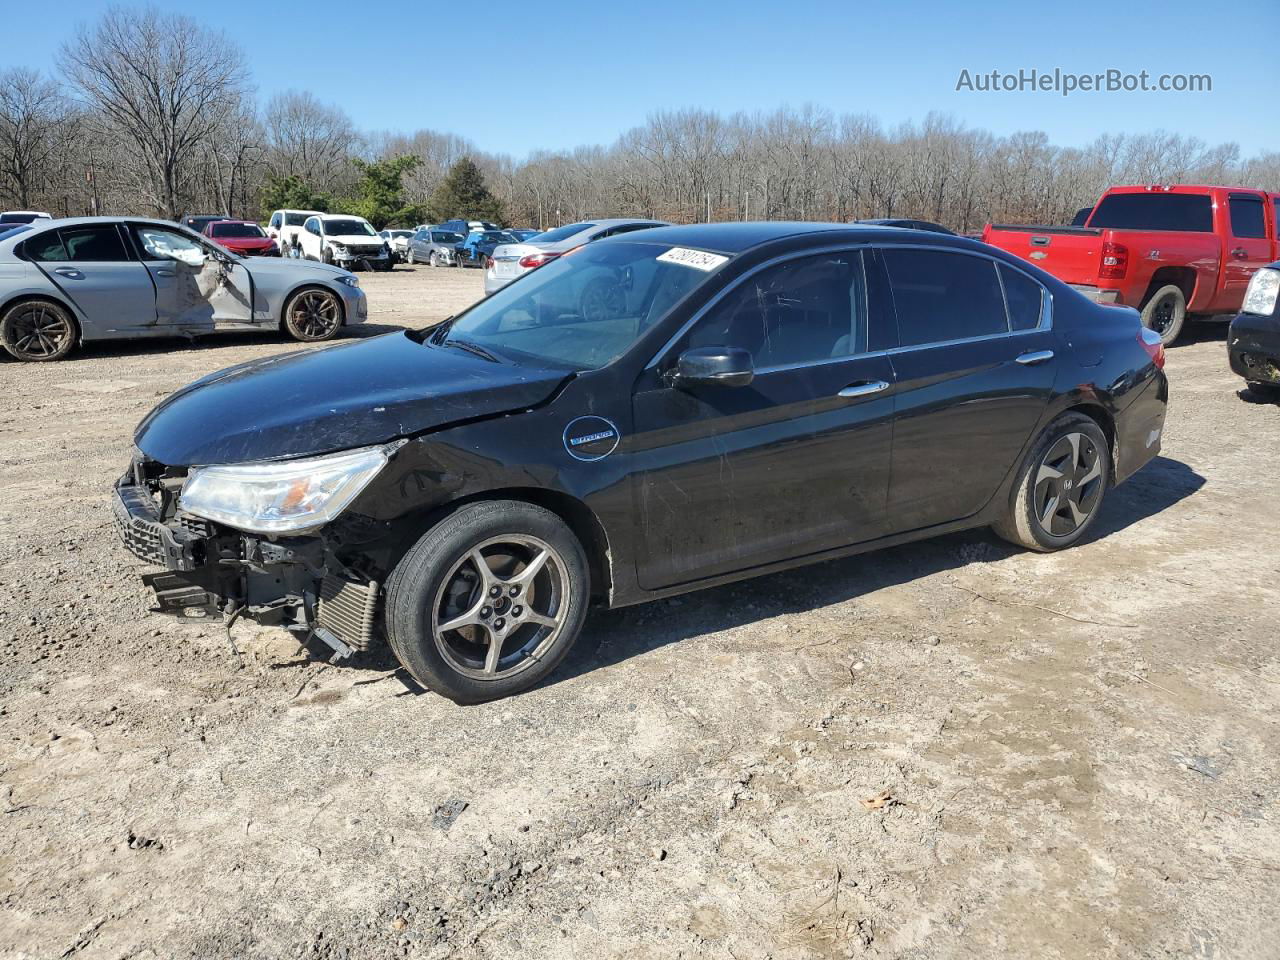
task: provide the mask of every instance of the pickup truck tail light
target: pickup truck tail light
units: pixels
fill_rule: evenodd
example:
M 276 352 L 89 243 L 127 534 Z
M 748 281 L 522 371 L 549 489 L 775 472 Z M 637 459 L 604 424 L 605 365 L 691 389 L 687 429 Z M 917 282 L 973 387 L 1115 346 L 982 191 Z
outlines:
M 539 252 L 526 255 L 517 262 L 521 268 L 530 269 L 539 267 L 557 258 L 560 254 L 545 252 Z
M 1129 252 L 1125 245 L 1109 241 L 1105 241 L 1102 246 L 1099 276 L 1105 279 L 1123 279 L 1127 271 Z
M 1139 329 L 1138 339 L 1143 348 L 1148 354 L 1157 368 L 1163 370 L 1165 365 L 1166 356 L 1164 345 L 1158 333 L 1144 326 Z

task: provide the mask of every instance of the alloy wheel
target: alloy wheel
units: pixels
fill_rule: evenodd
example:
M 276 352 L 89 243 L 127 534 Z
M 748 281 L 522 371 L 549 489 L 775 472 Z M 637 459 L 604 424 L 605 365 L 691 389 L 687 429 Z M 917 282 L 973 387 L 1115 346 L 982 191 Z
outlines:
M 1036 519 L 1044 531 L 1054 537 L 1069 537 L 1087 522 L 1097 507 L 1103 493 L 1103 453 L 1089 436 L 1079 432 L 1072 432 L 1064 435 L 1051 445 L 1037 468 L 1032 502 Z
M 38 301 L 27 305 L 10 318 L 11 342 L 14 353 L 24 360 L 40 360 L 53 357 L 64 351 L 68 342 L 73 338 L 74 333 L 68 318 Z
M 480 680 L 507 679 L 538 663 L 561 633 L 569 610 L 564 561 L 553 547 L 537 537 L 513 534 L 487 540 L 474 547 L 453 565 L 436 594 L 431 616 L 431 629 L 436 648 L 450 666 L 463 675 Z
M 290 318 L 292 327 L 304 337 L 310 339 L 321 339 L 336 329 L 340 322 L 340 315 L 336 298 L 331 294 L 313 290 L 302 293 L 294 300 L 290 307 Z

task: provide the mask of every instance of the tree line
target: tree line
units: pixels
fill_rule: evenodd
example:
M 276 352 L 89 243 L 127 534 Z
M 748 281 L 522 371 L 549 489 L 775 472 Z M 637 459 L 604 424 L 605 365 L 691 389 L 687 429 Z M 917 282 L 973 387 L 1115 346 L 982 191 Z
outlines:
M 245 55 L 230 39 L 186 16 L 153 8 L 113 8 L 95 23 L 79 28 L 62 47 L 52 74 L 19 67 L 0 72 L 0 207 L 48 210 L 56 215 L 129 214 L 175 218 L 185 213 L 217 213 L 253 219 L 285 206 L 357 212 L 379 227 L 466 216 L 544 228 L 592 216 L 647 216 L 679 222 L 750 219 L 844 220 L 892 216 L 925 218 L 964 232 L 988 222 L 1066 222 L 1113 183 L 1199 183 L 1240 185 L 1280 191 L 1280 152 L 1244 157 L 1235 143 L 1213 145 L 1180 133 L 1107 134 L 1082 147 L 1057 147 L 1039 130 L 997 136 L 940 113 L 888 129 L 870 115 L 836 115 L 815 105 L 728 116 L 700 109 L 660 110 L 610 144 L 531 153 L 523 158 L 485 152 L 457 133 L 361 131 L 346 112 L 304 91 L 285 91 L 258 102 Z

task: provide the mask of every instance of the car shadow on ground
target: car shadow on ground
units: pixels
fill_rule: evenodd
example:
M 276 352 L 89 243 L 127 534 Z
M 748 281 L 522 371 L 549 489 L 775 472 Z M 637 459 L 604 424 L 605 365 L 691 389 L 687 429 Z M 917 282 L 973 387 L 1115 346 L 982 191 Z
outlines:
M 785 615 L 811 611 L 866 596 L 885 588 L 972 564 L 1003 559 L 1023 551 L 982 528 L 812 565 L 618 610 L 592 610 L 572 653 L 538 688 L 546 688 L 673 643 Z M 1159 456 L 1126 483 L 1110 491 L 1102 513 L 1084 542 L 1102 539 L 1169 508 L 1201 489 L 1205 479 L 1185 463 Z M 398 664 L 385 643 L 354 665 L 359 668 L 393 672 L 411 694 L 425 692 Z
M 274 330 L 216 333 L 196 338 L 184 337 L 162 337 L 133 340 L 92 341 L 71 352 L 66 358 L 58 362 L 59 366 L 97 359 L 119 357 L 135 357 L 159 354 L 214 350 L 263 344 L 276 346 L 283 352 L 314 346 L 340 343 L 348 340 L 369 338 L 389 333 L 412 329 L 401 324 L 385 323 L 364 323 L 345 326 L 339 336 L 319 344 L 304 344 Z

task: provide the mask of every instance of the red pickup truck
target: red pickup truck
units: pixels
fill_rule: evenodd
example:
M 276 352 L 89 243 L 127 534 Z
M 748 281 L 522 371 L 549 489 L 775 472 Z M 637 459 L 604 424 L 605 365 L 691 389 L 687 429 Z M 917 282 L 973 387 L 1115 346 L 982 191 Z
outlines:
M 986 225 L 981 239 L 1039 266 L 1098 302 L 1131 306 L 1141 311 L 1143 323 L 1160 334 L 1166 345 L 1178 337 L 1187 316 L 1231 318 L 1240 308 L 1250 277 L 1260 267 L 1280 258 L 1277 229 L 1280 218 L 1280 195 L 1247 188 L 1178 185 L 1174 186 L 1115 186 L 1105 192 L 1082 227 Z

